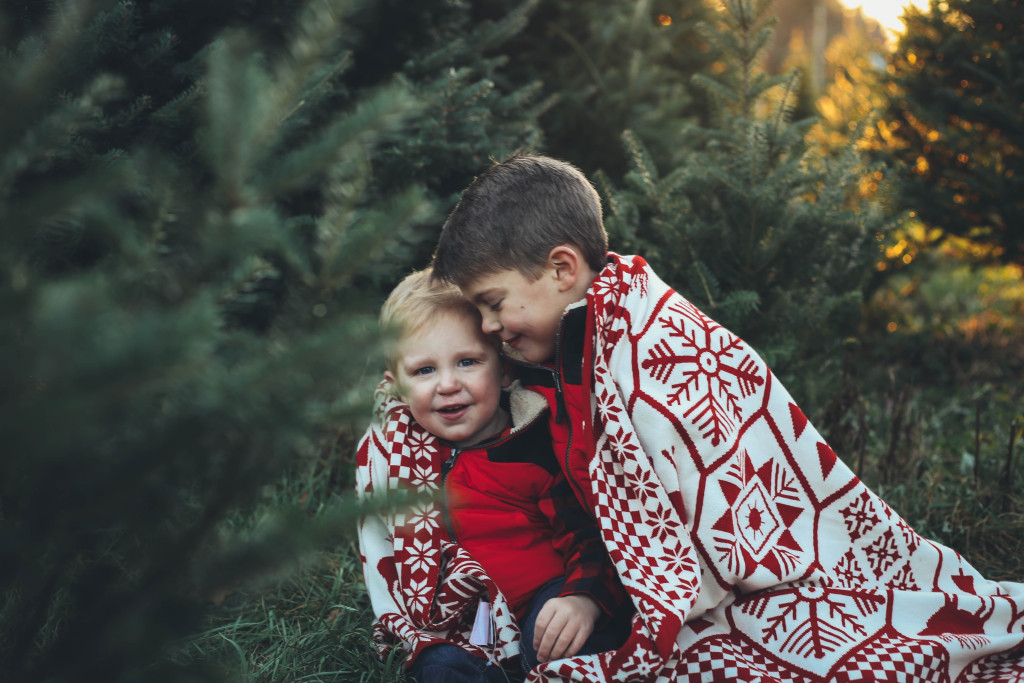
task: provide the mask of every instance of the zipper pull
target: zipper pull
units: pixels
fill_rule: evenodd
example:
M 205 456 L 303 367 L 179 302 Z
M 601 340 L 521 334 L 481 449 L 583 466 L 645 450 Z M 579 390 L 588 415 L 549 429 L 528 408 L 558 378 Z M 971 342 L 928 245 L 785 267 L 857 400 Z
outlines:
M 443 478 L 450 471 L 455 462 L 456 458 L 460 451 L 460 449 L 452 448 L 449 456 L 442 464 L 441 472 Z
M 556 396 L 555 394 L 556 402 L 555 424 L 562 424 L 565 418 L 565 413 L 564 396 L 560 376 L 556 370 L 553 374 L 555 382 Z

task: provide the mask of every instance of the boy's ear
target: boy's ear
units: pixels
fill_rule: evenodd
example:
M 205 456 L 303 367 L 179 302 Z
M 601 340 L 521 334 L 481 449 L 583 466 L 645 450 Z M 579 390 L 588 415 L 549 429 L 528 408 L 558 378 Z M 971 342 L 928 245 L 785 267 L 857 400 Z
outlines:
M 566 291 L 572 289 L 581 275 L 583 262 L 581 254 L 572 245 L 562 244 L 553 248 L 549 254 L 548 261 L 549 270 L 558 282 L 559 291 Z

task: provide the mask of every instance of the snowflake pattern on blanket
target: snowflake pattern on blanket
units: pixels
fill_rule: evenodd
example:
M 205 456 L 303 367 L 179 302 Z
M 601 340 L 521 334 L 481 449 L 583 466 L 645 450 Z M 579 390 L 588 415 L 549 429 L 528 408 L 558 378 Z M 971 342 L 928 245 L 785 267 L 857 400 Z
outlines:
M 427 646 L 443 643 L 454 644 L 500 666 L 518 657 L 520 634 L 507 601 L 481 567 L 462 547 L 450 541 L 444 530 L 440 505 L 436 500 L 393 511 L 366 515 L 359 521 L 359 541 L 364 578 L 375 614 L 374 639 L 384 657 L 394 646 L 404 649 L 408 664 Z M 363 501 L 379 501 L 398 490 L 425 494 L 437 491 L 441 477 L 441 466 L 449 451 L 413 420 L 406 405 L 387 394 L 385 382 L 380 384 L 375 395 L 376 416 L 357 448 L 356 492 Z M 493 644 L 471 644 L 474 619 L 481 599 L 489 601 Z
M 659 280 L 642 258 L 613 255 L 588 292 L 588 331 L 593 351 L 583 367 L 594 367 L 596 452 L 587 464 L 594 511 L 615 566 L 638 609 L 631 638 L 620 651 L 551 662 L 532 671 L 529 681 L 717 681 L 772 682 L 883 681 L 910 683 L 1024 681 L 1024 584 L 987 581 L 955 551 L 922 538 L 880 498 L 865 487 L 824 441 L 754 350 Z

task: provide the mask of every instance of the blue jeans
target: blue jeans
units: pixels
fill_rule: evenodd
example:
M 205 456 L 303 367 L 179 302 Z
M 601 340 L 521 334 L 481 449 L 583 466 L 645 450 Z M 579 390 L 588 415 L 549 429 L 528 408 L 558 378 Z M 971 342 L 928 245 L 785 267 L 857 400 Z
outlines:
M 436 644 L 424 649 L 410 667 L 408 673 L 411 679 L 419 683 L 505 683 L 510 679 L 502 669 L 454 645 L 448 644 Z
M 504 683 L 511 680 L 522 680 L 511 678 L 500 668 L 454 645 L 438 644 L 424 649 L 409 668 L 409 677 L 418 683 Z M 544 604 L 550 599 L 558 596 L 564 584 L 564 577 L 558 577 L 543 585 L 530 601 L 526 615 L 519 625 L 521 632 L 520 657 L 524 675 L 538 664 L 536 651 L 533 646 L 535 623 Z M 600 653 L 620 648 L 629 635 L 631 624 L 628 618 L 613 619 L 603 630 L 593 632 L 577 654 L 584 655 Z

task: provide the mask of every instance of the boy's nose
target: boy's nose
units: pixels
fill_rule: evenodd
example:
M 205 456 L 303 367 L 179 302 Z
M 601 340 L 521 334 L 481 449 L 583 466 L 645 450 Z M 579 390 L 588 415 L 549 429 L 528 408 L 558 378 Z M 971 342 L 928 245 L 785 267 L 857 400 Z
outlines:
M 485 334 L 494 334 L 500 332 L 502 329 L 502 325 L 496 316 L 484 316 L 482 323 L 482 329 Z

